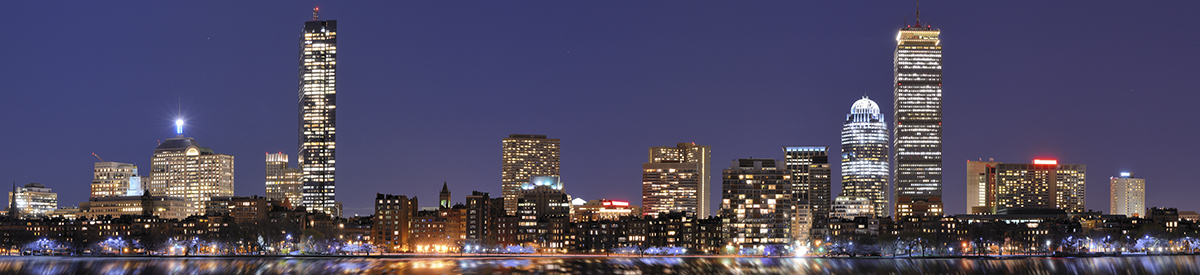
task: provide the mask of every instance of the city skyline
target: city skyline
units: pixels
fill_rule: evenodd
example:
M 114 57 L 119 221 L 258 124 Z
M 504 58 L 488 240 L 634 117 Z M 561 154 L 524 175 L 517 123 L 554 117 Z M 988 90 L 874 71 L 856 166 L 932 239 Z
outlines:
M 422 3 L 404 10 L 406 24 L 442 24 L 434 30 L 384 24 L 394 9 L 322 5 L 322 18 L 353 22 L 356 52 L 347 50 L 342 88 L 357 95 L 342 100 L 359 111 L 343 113 L 343 129 L 357 145 L 343 144 L 341 181 L 358 186 L 338 188 L 338 200 L 348 203 L 346 215 L 371 213 L 370 197 L 377 192 L 423 197 L 430 207 L 441 182 L 447 181 L 456 194 L 476 190 L 500 195 L 495 163 L 501 153 L 495 140 L 517 133 L 548 135 L 566 141 L 562 155 L 562 177 L 575 197 L 640 201 L 640 174 L 635 171 L 647 147 L 686 141 L 712 146 L 715 164 L 749 156 L 778 158 L 778 146 L 793 144 L 836 145 L 845 105 L 865 94 L 887 102 L 892 37 L 916 8 L 909 2 L 862 9 L 833 5 L 814 19 L 829 19 L 833 30 L 811 30 L 797 6 L 748 5 L 728 12 L 722 4 L 699 4 L 684 8 L 654 3 L 644 11 L 619 11 L 600 4 L 559 4 L 543 6 L 486 4 L 470 7 L 451 7 Z M 296 31 L 311 6 L 298 4 L 274 11 L 265 4 L 240 10 L 166 3 L 149 8 L 172 8 L 172 18 L 142 17 L 132 8 L 67 7 L 57 16 L 35 3 L 19 3 L 15 17 L 41 27 L 17 30 L 19 34 L 60 33 L 64 36 L 43 42 L 50 51 L 14 46 L 31 57 L 11 57 L 5 80 L 13 85 L 15 106 L 4 113 L 18 119 L 2 142 L 15 145 L 0 177 L 22 184 L 40 182 L 60 193 L 60 207 L 86 201 L 95 152 L 111 161 L 134 164 L 148 171 L 150 150 L 155 141 L 169 139 L 178 106 L 190 126 L 188 135 L 223 153 L 253 159 L 238 163 L 235 196 L 263 195 L 263 163 L 256 161 L 258 153 L 294 150 L 295 78 Z M 1040 17 L 1069 10 L 1070 4 L 1039 4 L 1040 10 L 976 3 L 926 3 L 922 20 L 947 31 L 945 41 L 955 49 L 946 56 L 948 88 L 943 194 L 948 215 L 965 209 L 964 158 L 1018 161 L 1046 157 L 1089 166 L 1089 209 L 1108 210 L 1103 178 L 1128 170 L 1155 183 L 1146 193 L 1147 205 L 1195 210 L 1200 204 L 1169 188 L 1193 191 L 1180 160 L 1159 160 L 1153 156 L 1188 155 L 1150 147 L 1120 159 L 1100 152 L 1113 145 L 1175 143 L 1196 135 L 1188 130 L 1162 130 L 1164 125 L 1185 123 L 1182 102 L 1196 101 L 1183 83 L 1195 72 L 1196 52 L 1163 50 L 1107 59 L 1111 73 L 1085 67 L 1096 57 L 1136 44 L 1125 40 L 1107 44 L 1061 42 L 1056 35 L 1109 42 L 1109 31 L 1129 31 L 1143 28 L 1097 20 L 1118 11 L 1144 25 L 1196 26 L 1194 17 L 1161 11 L 1175 16 L 1152 16 L 1122 4 L 1071 15 L 1076 20 L 1051 20 Z M 115 55 L 131 57 L 115 69 L 84 73 L 78 69 L 113 60 L 82 56 L 95 50 L 70 46 L 75 39 L 117 40 L 92 34 L 95 27 L 52 23 L 67 17 L 96 18 L 92 13 L 135 22 L 134 45 L 169 44 L 197 50 L 194 57 L 138 46 Z M 725 107 L 664 130 L 657 121 L 637 121 L 651 105 L 632 103 L 635 96 L 685 100 L 686 106 Z M 508 16 L 488 8 L 569 10 L 596 7 L 635 19 L 610 25 L 606 15 L 573 19 L 541 14 L 527 22 L 504 22 L 498 27 L 483 22 Z M 1020 26 L 1079 26 L 1079 22 L 1096 23 L 1079 33 L 1036 32 L 1033 37 L 1056 42 L 1047 47 L 1031 47 L 982 35 Z M 206 17 L 233 17 L 244 12 L 261 12 L 262 19 L 234 19 L 248 28 L 236 30 L 203 26 Z M 1173 36 L 1155 28 L 1142 38 L 1162 47 L 1196 44 L 1197 38 Z M 779 129 L 753 136 L 728 134 L 710 126 L 735 122 Z M 657 17 L 662 11 L 682 18 L 676 20 L 717 28 L 696 32 Z M 800 45 L 819 35 L 844 40 L 836 49 Z M 735 118 L 738 111 L 776 109 L 754 123 Z M 536 118 L 523 122 L 498 119 L 505 110 L 522 117 L 549 112 L 559 118 Z M 1099 134 L 1112 127 L 1133 128 L 1127 132 L 1164 131 L 1154 139 L 1126 133 Z M 455 24 L 433 15 L 472 14 L 484 17 Z M 193 67 L 219 66 L 245 67 L 195 75 Z M 786 102 L 814 97 L 817 107 L 796 109 Z M 1098 111 L 1103 106 L 1121 104 L 1131 116 Z M 1165 112 L 1163 122 L 1143 123 L 1148 111 Z M 618 35 L 634 37 L 616 44 L 595 43 Z M 509 97 L 534 102 L 511 110 Z M 105 134 L 76 143 L 81 131 Z M 515 40 L 484 34 L 490 30 L 518 36 Z M 93 105 L 129 105 L 124 110 L 96 109 Z M 384 52 L 395 45 L 422 51 Z M 186 35 L 167 33 L 175 27 L 196 31 Z M 679 37 L 657 38 L 654 33 L 675 31 Z M 36 63 L 54 51 L 63 51 L 63 56 Z M 206 83 L 207 79 L 228 79 L 233 85 Z M 583 76 L 616 68 L 633 71 Z M 708 13 L 726 14 L 727 18 L 703 20 Z M 1020 70 L 1041 66 L 1045 76 Z M 828 50 L 832 58 L 802 52 Z M 567 23 L 565 27 L 542 26 L 536 22 Z M 828 78 L 843 88 L 815 83 Z M 1067 127 L 1048 117 L 1072 119 Z M 676 74 L 656 72 L 674 67 L 683 72 Z M 522 59 L 534 65 L 503 65 Z M 737 70 L 762 66 L 747 75 Z M 1028 20 L 1006 20 L 1014 14 Z M 1033 60 L 1055 60 L 1047 66 Z M 813 64 L 837 64 L 828 69 Z

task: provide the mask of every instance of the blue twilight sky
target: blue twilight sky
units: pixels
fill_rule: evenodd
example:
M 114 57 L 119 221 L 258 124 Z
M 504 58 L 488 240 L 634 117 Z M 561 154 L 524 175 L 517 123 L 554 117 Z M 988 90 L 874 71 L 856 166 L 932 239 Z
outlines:
M 298 36 L 314 5 L 321 8 L 321 19 L 339 20 L 338 200 L 345 203 L 346 214 L 369 214 L 375 192 L 415 195 L 432 207 L 443 181 L 448 181 L 456 202 L 473 190 L 500 193 L 501 139 L 513 133 L 543 134 L 562 139 L 562 175 L 567 192 L 586 199 L 607 198 L 640 202 L 640 169 L 648 147 L 691 142 L 713 146 L 714 188 L 719 189 L 719 171 L 737 157 L 782 157 L 782 145 L 827 145 L 838 149 L 840 129 L 852 103 L 865 95 L 877 101 L 892 120 L 892 58 L 897 30 L 914 18 L 914 1 L 429 1 L 335 2 L 313 1 L 130 1 L 108 2 L 18 1 L 4 5 L 6 26 L 0 48 L 0 82 L 3 92 L 0 180 L 19 183 L 39 182 L 59 192 L 60 207 L 86 201 L 95 153 L 107 160 L 136 163 L 146 175 L 156 141 L 174 136 L 172 122 L 180 112 L 187 121 L 186 134 L 214 151 L 236 156 L 236 195 L 264 194 L 264 152 L 297 153 Z M 1025 163 L 1038 156 L 1087 165 L 1087 207 L 1108 212 L 1108 178 L 1125 170 L 1147 179 L 1147 205 L 1200 210 L 1195 166 L 1200 147 L 1194 106 L 1200 97 L 1194 81 L 1200 76 L 1200 1 L 924 1 L 921 21 L 941 30 L 944 47 L 945 196 L 947 213 L 965 213 L 965 161 L 978 158 Z

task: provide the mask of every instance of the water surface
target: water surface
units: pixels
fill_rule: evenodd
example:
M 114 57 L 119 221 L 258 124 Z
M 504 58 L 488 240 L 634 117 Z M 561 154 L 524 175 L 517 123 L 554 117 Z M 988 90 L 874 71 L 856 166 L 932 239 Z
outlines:
M 4 274 L 302 274 L 306 275 L 327 274 L 1200 274 L 1200 256 L 1139 256 L 1087 258 L 937 259 L 847 259 L 801 258 L 650 257 L 644 258 L 563 257 L 387 258 L 360 257 L 210 257 L 172 258 L 122 257 L 40 257 L 0 257 L 0 270 Z

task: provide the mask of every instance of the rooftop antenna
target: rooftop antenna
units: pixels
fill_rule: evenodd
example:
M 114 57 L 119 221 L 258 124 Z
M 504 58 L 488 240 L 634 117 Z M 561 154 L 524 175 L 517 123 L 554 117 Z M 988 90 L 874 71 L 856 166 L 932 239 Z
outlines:
M 916 19 L 916 23 L 919 27 L 921 25 L 919 17 L 920 16 L 919 9 L 919 0 L 917 0 Z
M 318 19 L 318 15 L 319 7 L 314 7 L 313 12 L 312 21 L 317 21 Z

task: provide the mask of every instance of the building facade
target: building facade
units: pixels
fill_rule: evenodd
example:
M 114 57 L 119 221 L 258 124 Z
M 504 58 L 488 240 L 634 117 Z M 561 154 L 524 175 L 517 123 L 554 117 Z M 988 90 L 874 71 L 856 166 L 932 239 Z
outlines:
M 10 207 L 15 206 L 21 218 L 33 218 L 46 216 L 58 208 L 57 194 L 51 188 L 47 188 L 43 185 L 39 183 L 30 183 L 20 187 L 14 187 L 13 191 L 9 193 L 10 203 Z
M 791 245 L 793 238 L 791 230 L 793 227 L 794 201 L 792 194 L 791 174 L 773 159 L 739 159 L 733 161 L 730 168 L 723 170 L 721 219 L 726 231 L 726 242 L 735 249 L 752 250 L 759 255 L 771 247 Z
M 647 213 L 653 213 L 667 211 L 679 211 L 696 213 L 698 217 L 704 218 L 712 215 L 710 162 L 711 156 L 711 146 L 703 145 L 698 145 L 694 143 L 679 143 L 674 147 L 650 147 L 648 155 L 648 162 L 643 165 L 643 205 Z M 656 202 L 655 208 L 651 208 L 647 201 L 646 182 L 653 182 L 652 193 L 649 197 Z M 678 195 L 666 200 L 662 196 L 667 194 Z M 647 175 L 649 169 L 656 169 L 653 175 Z M 657 170 L 666 168 L 665 174 Z M 676 172 L 670 172 L 669 169 L 676 169 Z
M 571 222 L 586 222 L 604 220 L 614 220 L 641 216 L 640 211 L 635 211 L 635 207 L 631 205 L 628 201 L 603 199 L 597 199 L 588 201 L 582 204 L 572 204 L 571 216 Z M 670 212 L 660 212 L 664 214 Z M 646 215 L 651 216 L 648 212 Z
M 489 214 L 492 207 L 491 202 L 490 194 L 486 192 L 473 191 L 471 195 L 465 197 L 466 208 L 465 227 L 465 242 L 469 244 L 478 245 L 490 245 L 495 244 L 487 242 L 490 234 L 491 218 Z
M 230 155 L 216 154 L 209 148 L 201 147 L 193 138 L 178 136 L 164 141 L 156 148 L 152 159 L 149 192 L 153 196 L 164 196 L 184 198 L 188 203 L 187 215 L 191 215 L 203 213 L 209 199 L 215 196 L 232 196 L 234 188 L 234 157 Z
M 868 98 L 864 97 L 853 104 L 851 110 L 843 126 L 841 139 L 842 151 L 841 161 L 842 189 L 840 196 L 847 196 L 865 198 L 871 201 L 874 208 L 872 213 L 880 217 L 888 216 L 889 199 L 888 195 L 889 169 L 889 136 L 883 116 L 877 104 Z
M 151 196 L 147 195 L 138 196 L 122 196 L 94 197 L 85 202 L 80 203 L 78 216 L 91 219 L 109 216 L 114 218 L 124 216 L 156 216 L 164 220 L 182 220 L 189 216 L 188 211 L 188 202 L 183 197 Z
M 375 201 L 375 211 L 373 217 L 373 231 L 371 237 L 374 245 L 385 251 L 392 252 L 400 252 L 415 251 L 414 240 L 411 236 L 413 222 L 416 219 L 419 207 L 417 197 L 410 198 L 402 195 L 398 196 L 389 194 L 377 194 Z
M 302 173 L 302 204 L 308 211 L 321 212 L 340 217 L 340 211 L 335 200 L 336 144 L 336 128 L 337 20 L 318 20 L 317 9 L 314 9 L 312 20 L 305 22 L 300 42 L 299 117 L 299 145 L 298 166 Z
M 287 154 L 281 152 L 273 154 L 266 154 L 266 172 L 265 177 L 266 199 L 282 202 L 290 207 L 298 206 L 303 202 L 301 178 L 302 172 L 298 169 L 288 167 L 289 159 Z
M 248 197 L 243 196 L 223 197 L 214 197 L 209 201 L 209 205 L 206 210 L 206 214 L 215 215 L 229 214 L 237 223 L 243 225 L 250 225 L 264 223 L 269 220 L 269 215 L 272 210 L 280 208 L 285 209 L 290 209 L 290 207 L 284 207 L 283 202 L 255 195 Z
M 142 179 L 138 174 L 137 166 L 132 164 L 115 162 L 98 162 L 94 164 L 94 175 L 91 187 L 91 197 L 130 196 L 140 196 L 143 190 L 142 185 Z
M 515 215 L 517 211 L 517 201 L 519 197 L 522 184 L 529 182 L 533 176 L 559 176 L 560 140 L 548 138 L 544 135 L 531 135 L 513 134 L 503 140 L 502 193 L 505 202 L 504 207 L 508 215 Z
M 700 165 L 696 163 L 644 163 L 642 177 L 642 199 L 646 215 L 656 216 L 660 213 L 677 212 L 687 212 L 694 213 L 705 212 L 706 207 L 701 207 L 699 201 L 708 199 L 699 195 L 703 193 L 700 187 L 701 176 Z
M 1026 208 L 1046 208 L 1059 209 L 1069 212 L 1084 212 L 1086 166 L 1081 164 L 1059 164 L 1056 160 L 1036 159 L 1031 163 L 1009 163 L 968 161 L 968 189 L 969 209 L 982 211 L 1005 212 L 1009 209 Z M 982 199 L 970 197 L 977 195 L 983 191 Z M 989 212 L 972 212 L 986 215 Z
M 913 204 L 912 200 L 928 202 L 941 201 L 942 181 L 942 49 L 939 38 L 940 30 L 921 25 L 918 17 L 917 24 L 906 26 L 897 33 L 897 45 L 894 55 L 894 138 L 893 142 L 894 154 L 894 195 L 897 199 L 896 204 Z M 930 213 L 906 212 L 907 215 L 925 216 Z M 909 198 L 908 202 L 897 201 L 901 197 Z M 938 197 L 935 201 L 932 197 Z
M 1110 192 L 1111 196 L 1110 203 L 1110 213 L 1116 215 L 1124 215 L 1132 217 L 1144 217 L 1146 208 L 1145 201 L 1145 180 L 1141 178 L 1136 178 L 1132 177 L 1131 173 L 1124 172 L 1118 177 L 1110 177 Z

